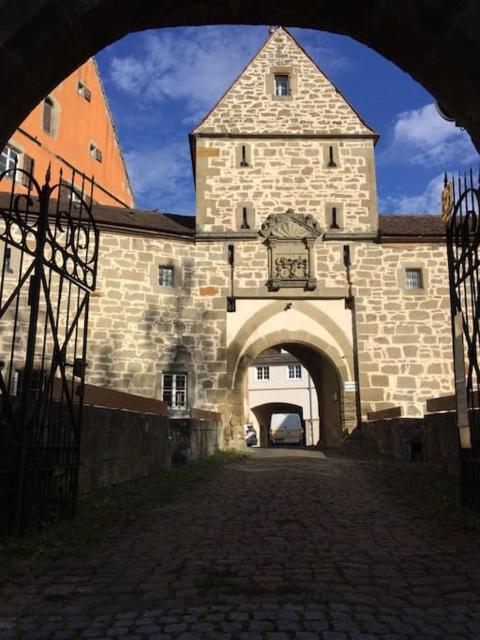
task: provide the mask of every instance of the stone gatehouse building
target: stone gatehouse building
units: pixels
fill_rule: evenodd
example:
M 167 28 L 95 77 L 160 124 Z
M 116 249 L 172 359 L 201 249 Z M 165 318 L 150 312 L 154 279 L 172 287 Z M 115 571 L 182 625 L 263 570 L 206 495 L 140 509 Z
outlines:
M 174 415 L 181 415 L 191 407 L 222 412 L 228 437 L 241 440 L 246 412 L 246 373 L 251 362 L 268 348 L 276 346 L 287 350 L 308 369 L 318 394 L 321 440 L 332 446 L 368 412 L 400 405 L 405 416 L 422 416 L 427 398 L 451 392 L 452 383 L 447 266 L 442 224 L 437 216 L 381 216 L 377 209 L 374 149 L 378 137 L 287 31 L 279 27 L 189 137 L 196 190 L 196 218 L 100 206 L 94 209 L 101 231 L 98 288 L 91 299 L 88 383 L 169 401 Z

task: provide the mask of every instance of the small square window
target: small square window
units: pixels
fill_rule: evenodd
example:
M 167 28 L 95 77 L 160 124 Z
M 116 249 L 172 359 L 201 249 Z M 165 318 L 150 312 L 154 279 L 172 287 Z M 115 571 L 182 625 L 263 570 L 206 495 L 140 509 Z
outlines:
M 171 409 L 186 409 L 187 405 L 187 374 L 164 373 L 162 377 L 162 399 Z
M 174 287 L 174 268 L 170 266 L 164 266 L 160 265 L 158 268 L 158 285 L 165 287 Z
M 301 379 L 302 377 L 302 369 L 301 365 L 288 365 L 288 379 Z
M 256 379 L 259 380 L 268 380 L 270 379 L 270 375 L 269 366 L 260 366 L 256 367 Z
M 418 268 L 407 268 L 405 271 L 405 285 L 406 289 L 414 290 L 417 289 L 423 289 L 423 283 L 422 270 Z
M 274 78 L 274 82 L 275 96 L 285 96 L 290 95 L 290 86 L 289 75 L 285 74 L 275 74 Z

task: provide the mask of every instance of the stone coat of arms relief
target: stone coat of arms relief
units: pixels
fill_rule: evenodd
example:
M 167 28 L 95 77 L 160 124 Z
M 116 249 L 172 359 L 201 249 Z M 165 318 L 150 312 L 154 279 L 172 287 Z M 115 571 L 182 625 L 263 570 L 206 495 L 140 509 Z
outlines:
M 296 214 L 289 208 L 285 213 L 268 215 L 258 234 L 263 237 L 268 253 L 268 275 L 267 286 L 270 291 L 277 291 L 282 288 L 302 288 L 308 291 L 316 289 L 313 248 L 315 240 L 323 233 L 312 215 Z

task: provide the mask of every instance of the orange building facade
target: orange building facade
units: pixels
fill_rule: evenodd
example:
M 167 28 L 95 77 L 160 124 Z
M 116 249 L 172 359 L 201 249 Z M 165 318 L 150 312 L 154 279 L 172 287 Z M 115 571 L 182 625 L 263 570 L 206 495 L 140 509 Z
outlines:
M 0 172 L 15 166 L 32 172 L 41 184 L 48 168 L 51 164 L 52 178 L 56 182 L 62 169 L 64 182 L 70 183 L 74 175 L 74 185 L 81 191 L 82 174 L 95 180 L 93 199 L 100 204 L 134 207 L 134 198 L 111 114 L 96 63 L 92 57 L 59 85 L 33 110 L 16 131 L 0 155 Z M 19 173 L 16 177 L 15 192 L 27 192 L 28 181 L 24 175 Z M 0 185 L 0 190 L 8 190 L 12 182 L 4 179 Z M 84 191 L 89 195 L 90 186 L 86 186 Z

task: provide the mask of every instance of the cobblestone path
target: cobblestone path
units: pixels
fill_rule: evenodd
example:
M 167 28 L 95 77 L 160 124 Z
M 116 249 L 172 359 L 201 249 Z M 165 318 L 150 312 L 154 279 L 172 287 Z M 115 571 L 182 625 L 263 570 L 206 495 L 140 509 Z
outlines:
M 396 502 L 392 493 L 377 486 L 366 462 L 324 457 L 321 453 L 298 450 L 258 450 L 246 460 L 227 465 L 215 478 L 193 490 L 174 506 L 159 508 L 123 530 L 111 529 L 103 542 L 96 545 L 82 562 L 74 554 L 45 573 L 9 586 L 0 594 L 0 638 L 90 638 L 169 639 L 314 640 L 367 640 L 373 638 L 480 638 L 480 556 L 478 540 L 470 534 L 444 529 Z

